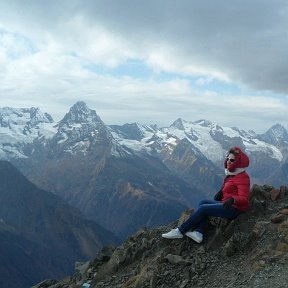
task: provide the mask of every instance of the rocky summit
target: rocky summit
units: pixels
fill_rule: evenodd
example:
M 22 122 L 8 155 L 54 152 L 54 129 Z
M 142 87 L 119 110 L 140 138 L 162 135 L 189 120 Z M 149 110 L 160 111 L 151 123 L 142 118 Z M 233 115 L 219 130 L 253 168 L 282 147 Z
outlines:
M 32 288 L 73 288 L 88 287 L 93 288 L 116 287 L 131 288 L 178 287 L 182 288 L 187 287 L 242 287 L 265 288 L 272 287 L 276 288 L 287 287 L 288 252 L 288 188 L 282 185 L 279 189 L 266 185 L 262 186 L 254 185 L 251 189 L 250 210 L 232 221 L 216 218 L 211 218 L 203 241 L 200 245 L 188 238 L 170 240 L 161 238 L 162 233 L 168 231 L 184 221 L 193 210 L 183 212 L 181 218 L 168 226 L 163 226 L 153 229 L 142 229 L 130 237 L 119 247 L 106 247 L 101 250 L 93 261 L 77 265 L 75 274 L 60 281 L 52 280 L 45 280 Z

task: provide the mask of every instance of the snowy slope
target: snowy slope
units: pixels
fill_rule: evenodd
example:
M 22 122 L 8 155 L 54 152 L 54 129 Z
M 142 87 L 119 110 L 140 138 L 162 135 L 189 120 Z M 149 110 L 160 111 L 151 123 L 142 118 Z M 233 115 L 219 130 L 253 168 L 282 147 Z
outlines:
M 26 157 L 24 150 L 26 145 L 32 143 L 37 138 L 45 137 L 47 139 L 55 135 L 56 131 L 55 124 L 52 118 L 49 114 L 41 112 L 39 108 L 21 108 L 17 109 L 15 108 L 5 107 L 0 109 L 0 155 L 1 159 L 17 158 L 21 158 Z
M 204 120 L 191 122 L 178 118 L 170 127 L 159 128 L 155 126 L 148 126 L 137 123 L 121 125 L 105 125 L 94 110 L 89 109 L 82 101 L 76 103 L 59 123 L 55 123 L 49 114 L 41 112 L 39 108 L 24 108 L 18 109 L 6 107 L 0 109 L 0 158 L 5 159 L 21 157 L 26 157 L 24 149 L 26 144 L 32 144 L 35 139 L 43 143 L 49 139 L 55 139 L 54 144 L 63 146 L 68 153 L 80 152 L 84 154 L 91 148 L 91 143 L 101 141 L 102 138 L 106 138 L 106 143 L 110 142 L 112 155 L 119 156 L 129 153 L 157 155 L 163 153 L 172 153 L 177 145 L 181 140 L 186 139 L 195 147 L 195 154 L 200 152 L 209 160 L 217 164 L 222 162 L 229 146 L 241 145 L 249 155 L 255 152 L 262 153 L 271 158 L 281 162 L 283 157 L 281 145 L 288 145 L 287 131 L 279 124 L 275 125 L 264 134 L 258 135 L 252 131 L 247 132 L 238 128 L 224 127 L 210 121 Z
M 127 137 L 127 133 L 123 138 L 123 134 L 118 132 L 121 129 L 112 129 L 112 136 L 122 145 L 128 147 L 136 152 L 160 153 L 162 149 L 167 149 L 173 151 L 173 147 L 177 145 L 179 141 L 185 138 L 207 158 L 213 162 L 222 161 L 227 152 L 227 148 L 234 145 L 244 146 L 245 151 L 249 154 L 255 152 L 261 152 L 278 161 L 282 161 L 283 157 L 281 150 L 275 146 L 261 140 L 255 132 L 251 131 L 247 132 L 236 128 L 222 127 L 215 123 L 205 120 L 201 120 L 194 122 L 189 122 L 182 119 L 177 119 L 171 126 L 154 130 L 150 127 L 139 124 L 135 124 L 141 132 L 143 136 L 140 140 L 132 139 Z

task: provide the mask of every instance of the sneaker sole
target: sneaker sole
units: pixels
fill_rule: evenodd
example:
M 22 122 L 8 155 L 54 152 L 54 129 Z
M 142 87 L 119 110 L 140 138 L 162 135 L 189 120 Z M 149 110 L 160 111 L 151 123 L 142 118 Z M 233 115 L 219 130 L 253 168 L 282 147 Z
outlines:
M 198 243 L 202 243 L 200 242 L 204 241 L 193 237 L 186 234 L 185 234 L 187 237 Z
M 162 233 L 162 237 L 166 239 L 181 239 L 184 237 L 182 236 L 173 236 L 175 237 L 164 236 Z

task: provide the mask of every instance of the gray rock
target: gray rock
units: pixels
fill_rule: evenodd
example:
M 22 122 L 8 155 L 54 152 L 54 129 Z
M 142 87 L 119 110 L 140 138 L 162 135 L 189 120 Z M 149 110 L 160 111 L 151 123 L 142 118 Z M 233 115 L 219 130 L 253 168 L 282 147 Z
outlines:
M 47 288 L 57 283 L 57 281 L 52 279 L 48 279 L 46 280 L 45 280 L 38 284 L 30 288 Z
M 182 256 L 169 254 L 165 257 L 169 262 L 169 263 L 174 264 L 178 264 L 185 263 L 185 261 Z

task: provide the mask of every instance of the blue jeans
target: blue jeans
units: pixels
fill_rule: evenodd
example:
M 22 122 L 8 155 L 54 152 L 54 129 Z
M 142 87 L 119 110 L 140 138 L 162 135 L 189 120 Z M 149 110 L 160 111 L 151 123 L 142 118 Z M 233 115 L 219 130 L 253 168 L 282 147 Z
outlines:
M 241 211 L 233 207 L 232 207 L 225 209 L 222 202 L 211 200 L 204 200 L 199 203 L 198 209 L 179 227 L 178 228 L 182 234 L 184 234 L 188 231 L 191 230 L 195 230 L 199 232 L 203 233 L 206 226 L 208 217 L 220 217 L 229 219 L 233 219 L 237 217 L 241 212 Z

